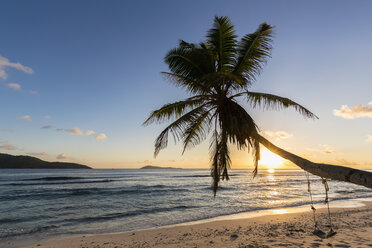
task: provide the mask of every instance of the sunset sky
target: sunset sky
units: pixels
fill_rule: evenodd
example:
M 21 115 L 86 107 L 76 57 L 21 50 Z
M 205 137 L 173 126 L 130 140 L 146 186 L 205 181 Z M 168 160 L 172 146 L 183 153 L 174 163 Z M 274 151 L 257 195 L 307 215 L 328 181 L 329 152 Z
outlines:
M 265 22 L 275 26 L 275 33 L 272 56 L 251 90 L 275 94 L 290 98 L 308 108 L 318 116 L 320 120 L 307 120 L 291 109 L 278 112 L 272 111 L 253 110 L 246 104 L 242 103 L 254 118 L 263 134 L 278 146 L 317 162 L 333 163 L 363 169 L 372 168 L 372 14 L 372 1 L 276 1 L 57 1 L 9 1 L 0 2 L 0 153 L 8 153 L 16 155 L 26 154 L 50 161 L 69 161 L 83 163 L 96 168 L 137 168 L 148 164 L 189 168 L 209 168 L 208 138 L 202 145 L 181 155 L 182 149 L 171 140 L 167 149 L 154 159 L 154 140 L 165 125 L 141 126 L 151 111 L 167 103 L 186 98 L 187 94 L 183 90 L 168 83 L 160 75 L 160 71 L 168 71 L 163 59 L 167 51 L 175 47 L 180 39 L 190 42 L 202 42 L 216 15 L 229 16 L 236 27 L 239 38 L 248 33 L 254 32 L 260 23 Z M 252 168 L 252 161 L 247 152 L 232 150 L 233 168 Z M 277 168 L 297 168 L 287 164 Z

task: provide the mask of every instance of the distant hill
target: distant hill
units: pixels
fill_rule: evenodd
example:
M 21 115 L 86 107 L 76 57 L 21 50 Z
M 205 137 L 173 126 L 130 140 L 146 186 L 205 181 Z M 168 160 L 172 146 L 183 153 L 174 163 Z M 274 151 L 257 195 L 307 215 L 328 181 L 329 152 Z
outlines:
M 182 169 L 180 168 L 168 167 L 154 166 L 150 165 L 146 165 L 146 166 L 139 168 L 142 169 Z
M 14 155 L 0 153 L 0 169 L 92 169 L 92 168 L 85 165 L 77 164 L 77 163 L 55 162 L 50 162 L 44 161 L 34 157 L 28 156 L 12 156 Z

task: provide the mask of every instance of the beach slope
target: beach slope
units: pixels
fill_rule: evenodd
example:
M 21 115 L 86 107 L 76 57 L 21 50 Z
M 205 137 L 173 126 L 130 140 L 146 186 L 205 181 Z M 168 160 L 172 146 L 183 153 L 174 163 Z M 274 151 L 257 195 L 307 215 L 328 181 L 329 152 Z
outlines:
M 342 208 L 332 209 L 332 218 L 337 234 L 329 239 L 322 239 L 312 234 L 314 227 L 313 217 L 311 212 L 277 214 L 247 219 L 216 221 L 207 223 L 163 228 L 114 234 L 95 235 L 91 236 L 86 235 L 60 240 L 54 240 L 43 243 L 38 243 L 27 247 L 40 248 L 88 248 L 151 247 L 228 247 L 251 248 L 258 247 L 262 248 L 277 247 L 372 247 L 372 203 L 365 203 L 367 206 L 360 208 Z M 317 212 L 317 219 L 319 222 L 319 227 L 324 231 L 329 231 L 326 209 L 319 209 Z

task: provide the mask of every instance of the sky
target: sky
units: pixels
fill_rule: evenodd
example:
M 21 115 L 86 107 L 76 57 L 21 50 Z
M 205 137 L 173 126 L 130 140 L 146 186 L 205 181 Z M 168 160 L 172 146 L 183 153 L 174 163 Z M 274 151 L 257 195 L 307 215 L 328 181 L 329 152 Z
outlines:
M 183 155 L 181 146 L 170 142 L 167 148 L 155 159 L 153 155 L 155 139 L 165 125 L 141 126 L 151 111 L 165 104 L 188 97 L 187 93 L 164 80 L 159 72 L 168 71 L 163 59 L 167 51 L 175 47 L 180 39 L 190 42 L 199 42 L 205 39 L 206 31 L 212 27 L 214 16 L 229 16 L 239 37 L 255 31 L 260 23 L 265 22 L 275 26 L 275 32 L 272 57 L 250 90 L 275 94 L 292 99 L 306 107 L 318 116 L 320 120 L 307 120 L 291 109 L 278 112 L 252 108 L 244 102 L 240 102 L 256 121 L 263 135 L 279 146 L 315 162 L 331 163 L 363 169 L 372 168 L 372 72 L 370 68 L 372 55 L 371 1 L 301 1 L 297 0 L 269 1 L 122 1 L 37 1 L 3 0 L 0 4 L 0 152 L 18 155 L 31 155 L 49 161 L 66 161 L 82 163 L 97 168 L 137 168 L 148 164 L 188 168 L 209 168 L 208 140 Z M 233 168 L 252 168 L 252 159 L 247 151 L 238 151 L 232 147 Z M 278 168 L 297 168 L 293 165 L 284 163 Z M 273 155 L 265 151 L 267 159 Z

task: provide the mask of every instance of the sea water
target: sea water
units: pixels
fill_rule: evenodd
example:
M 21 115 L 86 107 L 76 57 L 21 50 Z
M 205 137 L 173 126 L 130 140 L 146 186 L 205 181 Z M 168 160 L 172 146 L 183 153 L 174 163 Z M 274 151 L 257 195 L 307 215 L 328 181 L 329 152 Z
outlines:
M 307 181 L 303 171 L 295 170 L 276 170 L 273 174 L 262 169 L 253 180 L 251 170 L 230 170 L 230 181 L 222 182 L 215 198 L 211 189 L 210 170 L 163 169 L 159 170 L 129 169 L 103 170 L 2 170 L 0 172 L 0 246 L 15 240 L 45 238 L 63 235 L 106 233 L 129 231 L 202 220 L 245 212 L 305 205 L 309 204 L 309 194 L 307 190 Z M 359 199 L 372 197 L 372 190 L 344 182 L 328 181 L 331 200 Z M 319 177 L 310 176 L 313 198 L 318 205 L 323 204 L 325 195 L 324 187 Z

